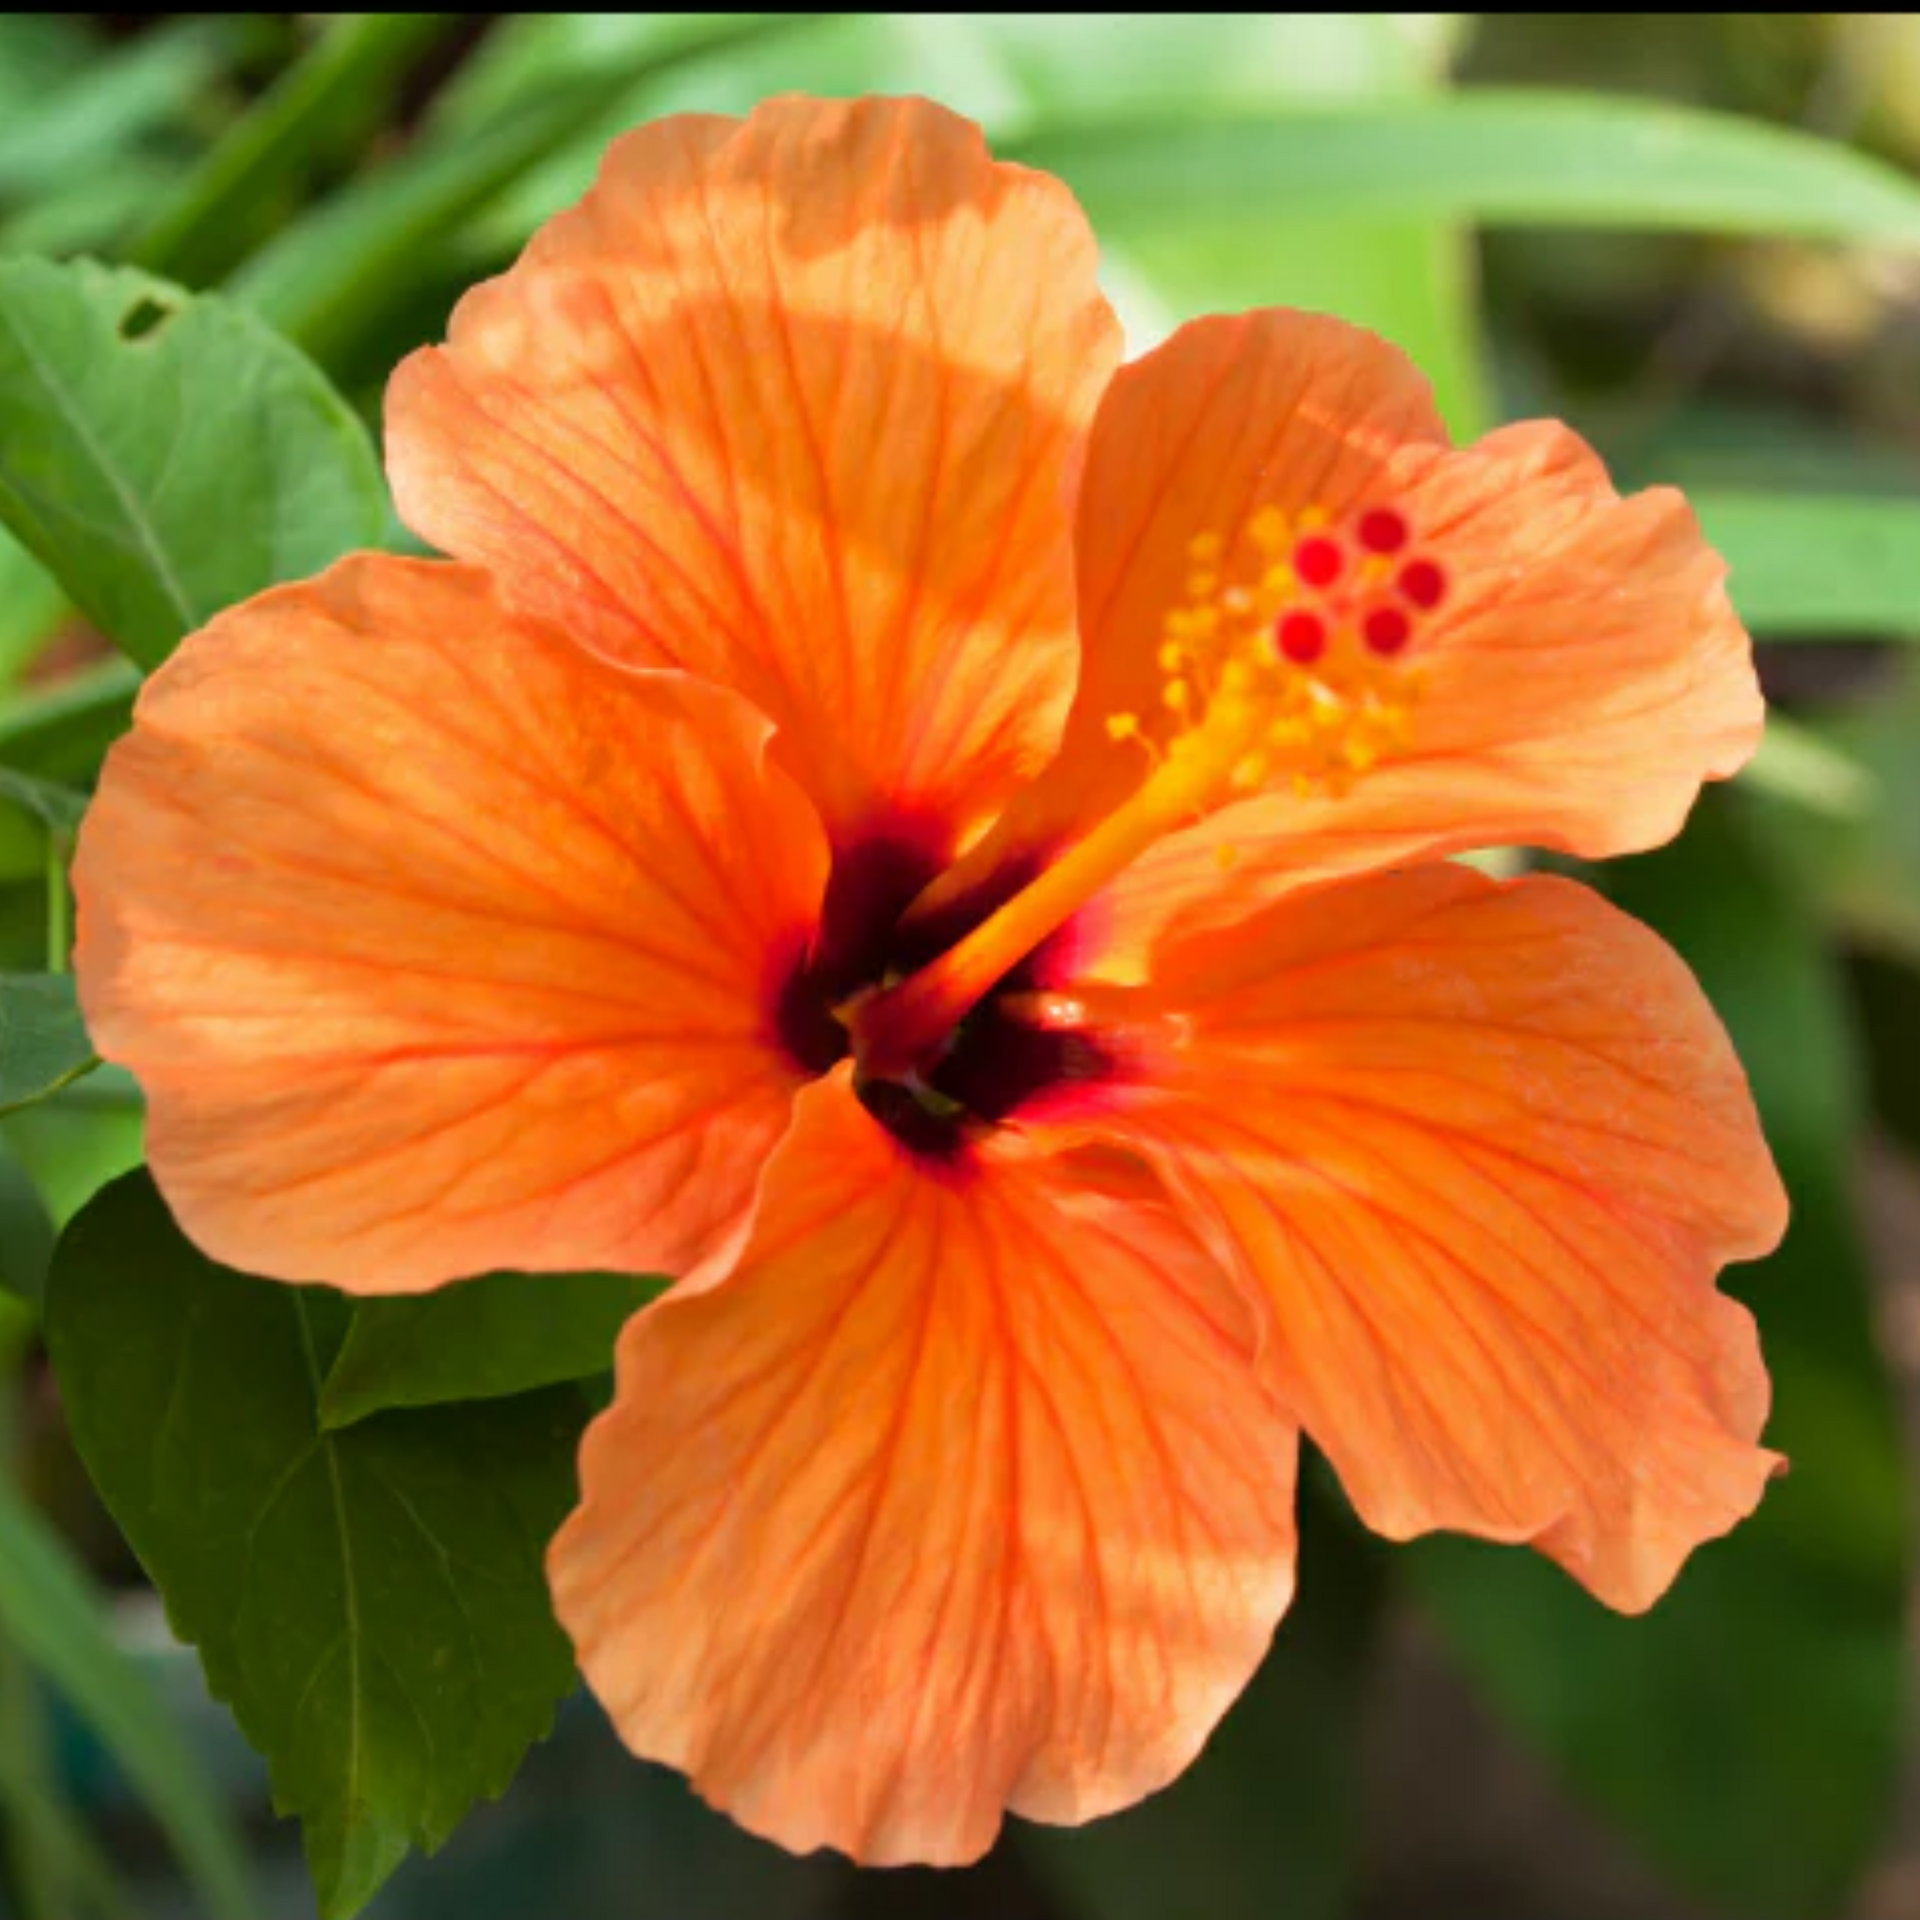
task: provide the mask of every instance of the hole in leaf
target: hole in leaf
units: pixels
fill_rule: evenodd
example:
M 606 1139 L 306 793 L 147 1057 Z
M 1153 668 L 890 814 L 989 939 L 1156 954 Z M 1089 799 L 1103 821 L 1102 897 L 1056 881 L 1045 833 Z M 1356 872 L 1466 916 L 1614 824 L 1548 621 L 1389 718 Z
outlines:
M 174 309 L 166 303 L 144 295 L 132 305 L 121 318 L 118 328 L 119 338 L 129 341 L 139 340 L 155 332 L 172 317 Z

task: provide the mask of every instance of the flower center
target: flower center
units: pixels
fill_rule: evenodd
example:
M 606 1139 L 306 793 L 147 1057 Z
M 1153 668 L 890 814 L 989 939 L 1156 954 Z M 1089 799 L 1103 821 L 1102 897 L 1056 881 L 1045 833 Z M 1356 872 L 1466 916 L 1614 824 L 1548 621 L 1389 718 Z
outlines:
M 902 913 L 944 863 L 934 850 L 949 839 L 935 822 L 902 822 L 891 836 L 864 840 L 835 853 L 819 926 L 811 939 L 775 957 L 768 982 L 772 1031 L 792 1064 L 810 1077 L 826 1072 L 849 1052 L 853 1040 L 833 1009 L 848 998 L 927 963 L 991 910 L 992 900 L 971 908 L 965 918 L 901 933 Z M 1098 1080 L 1111 1066 L 1100 1046 L 1045 995 L 1032 992 L 1031 967 L 1017 966 L 998 991 L 961 1010 L 923 1071 L 898 1081 L 863 1076 L 857 1088 L 865 1105 L 895 1137 L 924 1159 L 961 1156 L 978 1124 L 1004 1120 L 1033 1098 L 1067 1083 Z M 1019 876 L 1010 876 L 1006 892 L 1018 891 Z
M 1441 562 L 1419 550 L 1410 517 L 1392 501 L 1371 501 L 1338 520 L 1316 507 L 1291 518 L 1271 504 L 1258 509 L 1231 539 L 1208 529 L 1189 541 L 1185 598 L 1165 615 L 1155 661 L 1161 676 L 1159 708 L 1107 716 L 1109 737 L 1141 746 L 1151 770 L 1129 797 L 943 955 L 907 978 L 843 1007 L 862 1073 L 878 1079 L 911 1078 L 970 1007 L 1154 841 L 1236 799 L 1284 786 L 1302 797 L 1336 796 L 1407 744 L 1419 691 L 1422 630 L 1448 594 Z

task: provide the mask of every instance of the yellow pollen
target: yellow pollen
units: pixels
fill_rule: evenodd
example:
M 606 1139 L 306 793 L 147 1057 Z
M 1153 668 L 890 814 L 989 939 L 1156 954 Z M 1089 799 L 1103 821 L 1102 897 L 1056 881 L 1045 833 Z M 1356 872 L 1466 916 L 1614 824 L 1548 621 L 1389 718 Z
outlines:
M 1269 505 L 1258 510 L 1248 524 L 1248 534 L 1255 547 L 1264 553 L 1272 553 L 1281 550 L 1287 542 L 1289 529 L 1286 517 L 1279 509 Z
M 1185 796 L 1190 818 L 1232 799 L 1275 788 L 1317 798 L 1337 797 L 1374 768 L 1409 749 L 1421 674 L 1410 660 L 1431 610 L 1408 603 L 1394 588 L 1406 556 L 1374 553 L 1358 537 L 1364 511 L 1391 502 L 1362 502 L 1334 514 L 1316 503 L 1291 512 L 1271 503 L 1258 505 L 1237 528 L 1203 529 L 1188 540 L 1184 598 L 1165 612 L 1154 657 L 1162 680 L 1155 708 L 1108 718 L 1109 737 L 1137 743 Z M 1399 641 L 1368 643 L 1370 617 L 1389 606 L 1402 618 Z M 1308 535 L 1316 541 L 1305 580 L 1295 559 Z

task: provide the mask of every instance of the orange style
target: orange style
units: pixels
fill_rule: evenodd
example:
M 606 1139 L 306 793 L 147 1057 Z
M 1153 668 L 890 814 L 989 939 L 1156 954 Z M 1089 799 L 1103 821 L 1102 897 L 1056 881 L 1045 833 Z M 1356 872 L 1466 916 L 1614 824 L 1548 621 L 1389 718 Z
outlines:
M 781 100 L 742 121 L 680 117 L 622 138 L 593 189 L 394 378 L 388 454 L 401 511 L 453 564 L 364 556 L 223 614 L 153 678 L 106 769 L 78 856 L 80 990 L 96 1043 L 147 1090 L 153 1172 L 191 1236 L 251 1272 L 381 1295 L 489 1269 L 661 1268 L 685 1277 L 621 1336 L 616 1400 L 585 1441 L 582 1503 L 551 1549 L 552 1586 L 589 1682 L 625 1736 L 761 1834 L 874 1862 L 970 1860 L 1011 1811 L 1071 1823 L 1126 1805 L 1181 1771 L 1259 1662 L 1292 1592 L 1295 1440 L 1310 1432 L 1370 1524 L 1396 1539 L 1441 1527 L 1537 1546 L 1615 1608 L 1649 1606 L 1693 1548 L 1750 1512 L 1779 1462 L 1756 1444 L 1769 1396 L 1751 1322 L 1714 1277 L 1778 1240 L 1785 1207 L 1736 1059 L 1685 967 L 1655 936 L 1566 880 L 1492 881 L 1446 856 L 1508 842 L 1601 857 L 1656 845 L 1755 748 L 1763 718 L 1749 647 L 1687 508 L 1669 491 L 1621 500 L 1574 434 L 1532 423 L 1453 449 L 1413 368 L 1375 337 L 1284 310 L 1197 322 L 1123 368 L 1090 232 L 1057 182 L 990 160 L 974 128 L 925 102 Z

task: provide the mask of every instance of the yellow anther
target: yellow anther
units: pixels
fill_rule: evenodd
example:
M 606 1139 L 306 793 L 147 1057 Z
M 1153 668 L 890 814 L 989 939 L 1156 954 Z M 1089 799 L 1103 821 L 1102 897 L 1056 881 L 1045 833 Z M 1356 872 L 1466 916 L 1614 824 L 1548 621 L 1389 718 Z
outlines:
M 1281 549 L 1287 542 L 1288 526 L 1285 514 L 1271 504 L 1257 511 L 1248 525 L 1249 536 L 1261 551 L 1270 553 Z
M 1377 656 L 1365 644 L 1359 613 L 1395 574 L 1388 556 L 1357 552 L 1332 598 L 1300 581 L 1291 562 L 1292 545 L 1303 533 L 1332 528 L 1336 517 L 1317 506 L 1292 514 L 1270 503 L 1256 508 L 1241 526 L 1195 533 L 1185 544 L 1184 594 L 1164 618 L 1153 652 L 1162 680 L 1150 713 L 1115 715 L 1105 723 L 1112 739 L 1135 741 L 1169 791 L 1190 799 L 1196 816 L 1238 795 L 1290 788 L 1318 799 L 1332 798 L 1407 743 L 1419 676 L 1406 662 Z M 1279 623 L 1305 604 L 1312 627 L 1292 634 L 1291 648 L 1279 643 Z M 1356 584 L 1365 599 L 1347 600 Z

